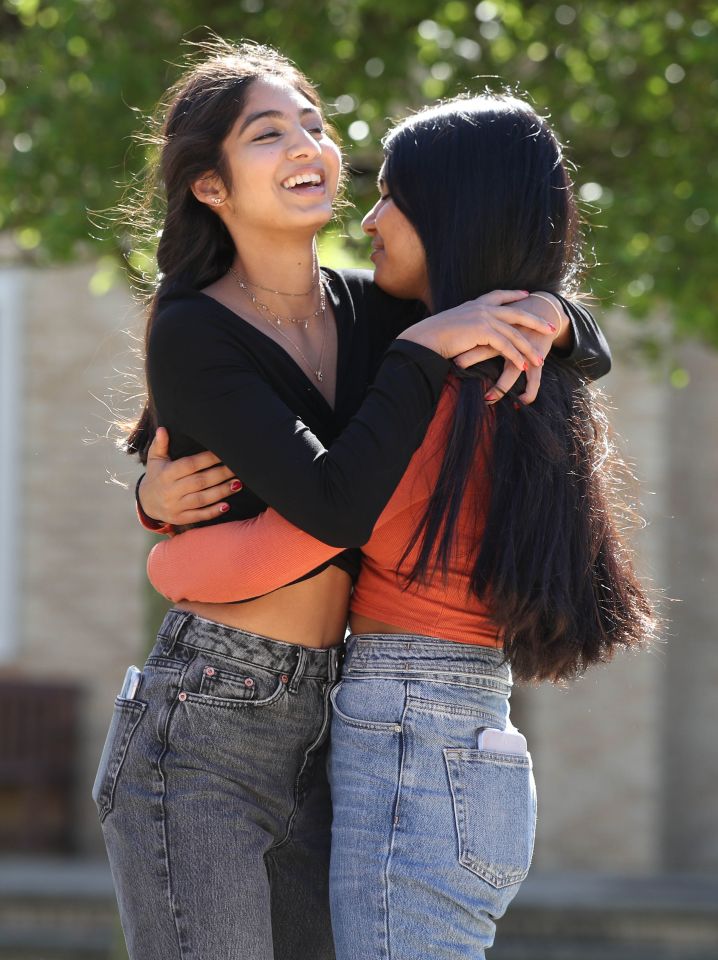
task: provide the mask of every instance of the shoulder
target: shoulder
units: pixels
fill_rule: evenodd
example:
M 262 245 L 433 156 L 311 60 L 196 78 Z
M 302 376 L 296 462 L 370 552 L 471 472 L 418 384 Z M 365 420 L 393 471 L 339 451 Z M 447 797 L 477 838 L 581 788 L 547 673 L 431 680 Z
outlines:
M 238 335 L 225 307 L 200 292 L 192 290 L 183 290 L 159 298 L 147 342 L 147 373 L 153 386 L 187 377 L 195 377 L 204 373 L 211 375 L 230 366 L 235 370 L 252 367 L 251 350 Z
M 191 349 L 205 349 L 213 343 L 221 342 L 226 334 L 230 333 L 232 325 L 228 320 L 226 309 L 218 302 L 196 290 L 186 288 L 161 295 L 158 299 L 151 327 L 148 345 L 148 351 L 160 349 L 173 351 Z

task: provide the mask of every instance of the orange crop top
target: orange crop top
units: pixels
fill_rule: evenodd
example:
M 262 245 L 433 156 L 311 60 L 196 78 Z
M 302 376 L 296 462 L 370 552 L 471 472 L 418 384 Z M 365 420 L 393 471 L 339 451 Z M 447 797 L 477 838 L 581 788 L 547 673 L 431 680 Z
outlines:
M 417 544 L 403 563 L 399 562 L 424 512 L 439 475 L 447 435 L 455 408 L 459 382 L 449 377 L 423 443 L 414 454 L 403 477 L 376 524 L 368 542 L 362 548 L 362 568 L 351 599 L 351 611 L 392 625 L 406 632 L 479 645 L 501 646 L 500 636 L 485 607 L 469 589 L 477 533 L 488 499 L 488 478 L 480 469 L 465 495 L 457 528 L 457 537 L 447 576 L 438 571 L 427 585 L 416 583 L 405 589 L 405 574 L 413 567 L 421 545 Z M 154 545 L 148 559 L 147 571 L 154 588 L 175 602 L 182 600 L 222 603 L 255 598 L 292 582 L 339 552 L 294 526 L 271 508 L 253 519 L 194 529 Z M 487 454 L 487 436 L 479 449 L 482 455 Z

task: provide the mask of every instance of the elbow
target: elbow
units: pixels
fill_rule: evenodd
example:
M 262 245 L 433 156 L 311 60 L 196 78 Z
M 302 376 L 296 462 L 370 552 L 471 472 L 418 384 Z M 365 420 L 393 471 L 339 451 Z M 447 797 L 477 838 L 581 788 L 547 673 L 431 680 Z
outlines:
M 323 516 L 313 529 L 304 529 L 317 539 L 330 546 L 342 549 L 359 548 L 368 541 L 372 533 L 373 525 L 367 518 L 347 515 L 342 516 L 338 515 L 332 519 Z
M 592 379 L 597 380 L 605 376 L 611 371 L 612 365 L 612 357 L 610 351 L 606 345 L 605 351 L 597 357 L 594 363 L 594 368 L 592 376 Z

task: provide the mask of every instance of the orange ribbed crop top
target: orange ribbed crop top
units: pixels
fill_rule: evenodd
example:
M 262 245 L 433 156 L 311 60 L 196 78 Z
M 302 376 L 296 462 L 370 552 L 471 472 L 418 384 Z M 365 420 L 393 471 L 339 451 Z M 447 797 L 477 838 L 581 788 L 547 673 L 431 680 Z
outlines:
M 362 568 L 351 599 L 351 611 L 392 625 L 406 632 L 479 645 L 500 646 L 501 640 L 485 606 L 468 589 L 478 530 L 488 499 L 488 479 L 481 466 L 466 493 L 459 518 L 456 542 L 446 578 L 438 571 L 428 584 L 413 584 L 406 590 L 404 574 L 412 567 L 420 548 L 417 543 L 402 565 L 400 560 L 419 522 L 438 479 L 447 435 L 455 409 L 458 381 L 449 378 L 422 445 L 416 450 L 400 483 L 379 518 L 367 543 L 362 548 Z M 191 530 L 155 545 L 148 558 L 148 575 L 155 589 L 175 602 L 182 600 L 223 603 L 254 598 L 285 586 L 340 552 L 294 526 L 271 508 L 255 518 Z M 488 445 L 485 438 L 479 449 L 484 456 Z

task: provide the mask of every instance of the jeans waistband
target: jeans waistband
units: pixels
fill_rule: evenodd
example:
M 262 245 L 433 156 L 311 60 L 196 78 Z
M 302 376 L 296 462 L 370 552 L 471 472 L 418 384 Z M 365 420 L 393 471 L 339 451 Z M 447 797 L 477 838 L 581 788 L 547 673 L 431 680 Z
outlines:
M 422 677 L 433 679 L 461 677 L 461 683 L 488 682 L 511 687 L 511 670 L 501 649 L 410 634 L 353 634 L 347 639 L 344 666 L 344 676 L 377 676 L 408 679 Z
M 189 612 L 173 608 L 166 614 L 158 633 L 158 640 L 161 644 L 163 654 L 168 657 L 177 645 L 204 650 L 210 650 L 217 654 L 248 661 L 279 673 L 285 673 L 291 677 L 289 689 L 293 690 L 302 677 L 334 681 L 338 673 L 342 646 L 321 649 L 286 643 L 206 619 Z

